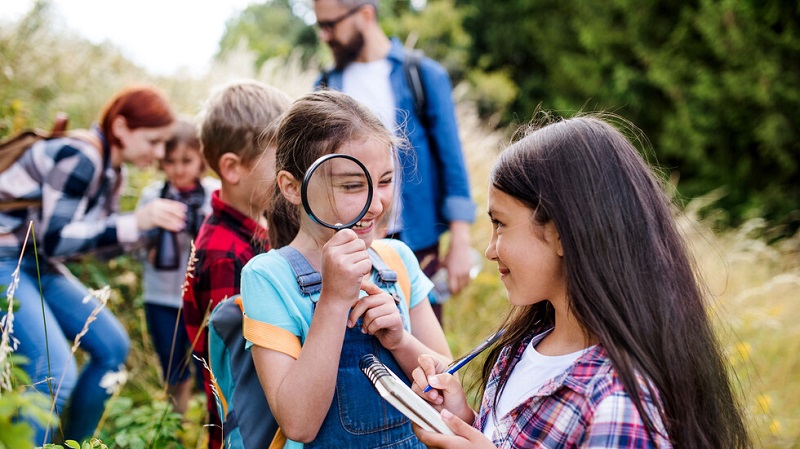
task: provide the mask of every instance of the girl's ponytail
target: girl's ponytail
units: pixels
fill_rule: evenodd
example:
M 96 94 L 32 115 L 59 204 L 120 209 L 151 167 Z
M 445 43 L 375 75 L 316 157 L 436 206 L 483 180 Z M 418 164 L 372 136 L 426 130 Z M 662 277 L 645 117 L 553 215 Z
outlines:
M 300 212 L 298 207 L 291 203 L 284 197 L 276 184 L 273 188 L 269 201 L 268 228 L 268 235 L 271 248 L 280 248 L 287 245 L 292 241 L 299 231 L 300 217 Z

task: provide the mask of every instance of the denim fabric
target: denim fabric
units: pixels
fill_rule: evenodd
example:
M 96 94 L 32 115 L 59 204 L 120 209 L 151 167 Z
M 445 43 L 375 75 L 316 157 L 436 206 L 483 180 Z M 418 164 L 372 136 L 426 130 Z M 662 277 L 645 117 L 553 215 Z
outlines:
M 411 384 L 389 350 L 383 348 L 376 337 L 361 332 L 363 321 L 360 317 L 354 327 L 346 329 L 337 374 L 334 396 L 322 425 L 314 441 L 304 444 L 304 448 L 365 448 L 421 449 L 425 447 L 412 432 L 410 420 L 381 397 L 359 367 L 360 358 L 367 353 L 374 354 L 406 383 Z M 310 298 L 321 290 L 321 277 L 300 252 L 288 245 L 277 250 L 290 264 L 302 291 Z M 384 289 L 396 282 L 396 275 L 377 255 L 374 251 L 370 251 L 373 267 L 379 274 L 379 282 Z
M 360 358 L 367 353 L 376 354 L 380 360 L 406 382 L 410 383 L 390 352 L 382 347 L 376 337 L 361 332 L 360 318 L 355 327 L 346 329 L 336 382 L 336 388 L 332 403 L 315 440 L 305 445 L 306 448 L 338 447 L 343 448 L 425 448 L 414 435 L 411 429 L 410 420 L 382 398 L 376 391 L 369 380 L 361 371 L 359 367 Z
M 198 387 L 203 384 L 202 372 L 202 364 L 191 356 L 191 344 L 184 323 L 183 316 L 179 308 L 145 302 L 144 307 L 148 330 L 160 361 L 163 379 L 170 385 L 176 385 L 189 378 L 192 370 L 189 365 L 195 365 L 196 380 Z
M 441 234 L 449 229 L 449 223 L 453 221 L 473 222 L 475 218 L 475 205 L 471 199 L 470 186 L 466 164 L 459 138 L 452 95 L 452 86 L 447 71 L 439 64 L 426 56 L 421 62 L 420 71 L 426 95 L 427 113 L 430 127 L 425 129 L 414 108 L 413 95 L 406 81 L 403 67 L 404 51 L 403 44 L 395 37 L 387 57 L 391 65 L 390 81 L 396 102 L 398 131 L 408 138 L 412 151 L 403 151 L 399 153 L 402 166 L 402 203 L 410 207 L 402 207 L 401 221 L 404 227 L 399 233 L 401 239 L 414 251 L 435 245 Z M 342 91 L 343 79 L 342 70 L 333 70 L 328 76 L 328 87 Z M 314 85 L 319 89 L 321 76 Z
M 81 441 L 93 433 L 103 413 L 105 402 L 113 391 L 116 374 L 124 373 L 124 363 L 130 344 L 126 330 L 107 308 L 102 309 L 80 340 L 80 347 L 90 355 L 79 374 L 70 350 L 74 338 L 82 329 L 92 311 L 100 303 L 93 296 L 83 303 L 89 292 L 61 266 L 62 271 L 40 259 L 43 304 L 40 298 L 35 261 L 33 257 L 24 257 L 20 272 L 20 280 L 14 296 L 21 306 L 14 316 L 14 337 L 20 341 L 17 353 L 28 358 L 29 362 L 24 368 L 32 383 L 31 390 L 47 396 L 58 393 L 55 400 L 57 413 L 62 417 L 65 438 Z M 9 285 L 18 259 L 1 258 L 0 263 L 0 283 Z M 35 441 L 38 446 L 44 442 L 46 429 L 31 421 L 36 431 Z M 53 436 L 52 428 L 48 436 Z

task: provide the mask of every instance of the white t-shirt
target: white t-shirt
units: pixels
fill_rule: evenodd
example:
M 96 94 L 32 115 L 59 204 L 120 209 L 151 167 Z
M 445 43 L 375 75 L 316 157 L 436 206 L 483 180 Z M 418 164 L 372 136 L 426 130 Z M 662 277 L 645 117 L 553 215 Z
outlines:
M 396 104 L 389 77 L 392 67 L 386 58 L 368 62 L 353 62 L 347 65 L 343 71 L 343 92 L 349 95 L 367 107 L 380 118 L 385 127 L 394 133 L 396 127 L 395 118 Z
M 519 362 L 515 365 L 499 398 L 497 408 L 492 411 L 487 418 L 483 433 L 490 439 L 496 427 L 497 419 L 506 415 L 515 407 L 534 395 L 546 382 L 563 373 L 582 355 L 593 347 L 586 348 L 576 352 L 558 356 L 546 356 L 538 353 L 532 343 L 541 340 L 534 338 L 524 351 Z
M 397 133 L 396 114 L 396 100 L 390 82 L 391 63 L 385 58 L 379 60 L 367 62 L 350 62 L 343 71 L 343 86 L 342 91 L 355 99 L 375 113 L 387 129 L 394 133 Z M 389 219 L 389 233 L 399 232 L 402 228 L 402 224 L 400 220 L 402 207 L 401 198 L 401 170 L 396 170 L 394 189 L 393 207 Z

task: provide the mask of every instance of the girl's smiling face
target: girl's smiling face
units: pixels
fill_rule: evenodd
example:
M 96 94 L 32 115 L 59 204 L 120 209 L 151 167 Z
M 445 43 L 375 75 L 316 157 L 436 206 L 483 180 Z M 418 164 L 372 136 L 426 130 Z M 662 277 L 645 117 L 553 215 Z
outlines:
M 553 221 L 538 226 L 533 220 L 533 210 L 515 198 L 495 188 L 490 185 L 488 197 L 488 212 L 492 222 L 492 236 L 485 253 L 486 258 L 497 263 L 501 279 L 507 291 L 510 303 L 516 306 L 532 305 L 544 300 L 554 303 L 566 303 L 566 288 L 563 261 L 563 250 Z
M 308 188 L 308 199 L 315 216 L 327 223 L 332 224 L 351 222 L 364 207 L 367 196 L 368 187 L 362 170 L 356 163 L 345 158 L 332 158 L 323 163 L 314 173 Z M 387 215 L 392 203 L 394 191 L 394 168 L 392 151 L 388 144 L 377 139 L 349 141 L 340 146 L 336 153 L 352 156 L 365 166 L 372 180 L 373 195 L 364 217 L 351 228 L 369 247 L 374 239 L 383 237 L 382 219 Z M 314 223 L 309 231 L 314 234 L 322 232 L 327 236 L 324 241 L 335 232 Z

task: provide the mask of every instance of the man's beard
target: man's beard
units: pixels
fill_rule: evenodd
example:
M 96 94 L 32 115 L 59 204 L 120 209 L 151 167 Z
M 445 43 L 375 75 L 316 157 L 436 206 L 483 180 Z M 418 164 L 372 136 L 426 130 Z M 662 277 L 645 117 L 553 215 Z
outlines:
M 334 59 L 336 68 L 341 70 L 350 63 L 355 60 L 358 55 L 361 51 L 364 45 L 364 39 L 363 34 L 359 31 L 357 31 L 350 41 L 345 43 L 340 43 L 337 41 L 333 41 L 329 43 Z

